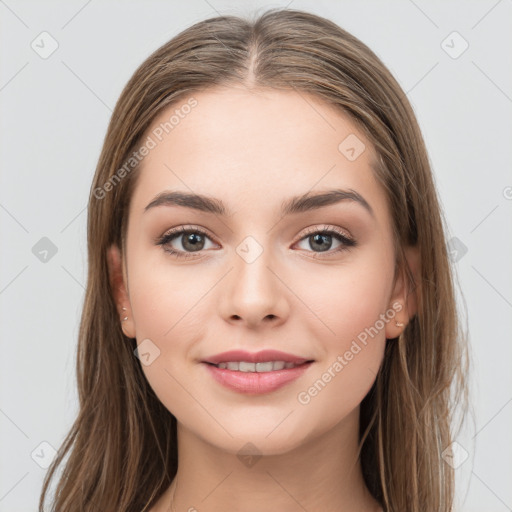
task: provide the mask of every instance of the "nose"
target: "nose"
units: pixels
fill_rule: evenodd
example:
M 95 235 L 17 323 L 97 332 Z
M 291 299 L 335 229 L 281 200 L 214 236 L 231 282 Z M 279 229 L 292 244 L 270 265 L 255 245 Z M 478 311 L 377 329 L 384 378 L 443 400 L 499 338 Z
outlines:
M 264 254 L 269 251 L 265 251 L 254 261 L 249 262 L 235 254 L 234 266 L 228 276 L 226 276 L 227 281 L 221 296 L 221 314 L 227 322 L 232 323 L 244 324 L 246 327 L 254 329 L 264 325 L 278 326 L 285 321 L 289 313 L 290 304 L 287 295 L 287 288 L 274 268 L 270 259 Z

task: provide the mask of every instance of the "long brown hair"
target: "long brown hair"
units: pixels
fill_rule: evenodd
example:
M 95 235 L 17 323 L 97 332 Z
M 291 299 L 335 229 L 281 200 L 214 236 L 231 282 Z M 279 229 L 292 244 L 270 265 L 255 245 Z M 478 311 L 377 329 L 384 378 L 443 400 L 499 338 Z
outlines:
M 454 498 L 454 472 L 441 456 L 453 439 L 452 425 L 454 405 L 460 399 L 467 403 L 467 350 L 457 311 L 454 290 L 455 280 L 446 249 L 446 223 L 439 203 L 425 145 L 411 105 L 402 89 L 379 58 L 361 41 L 327 19 L 303 11 L 272 9 L 251 20 L 230 16 L 216 17 L 194 24 L 158 49 L 142 63 L 124 88 L 112 115 L 91 188 L 88 211 L 88 279 L 79 333 L 77 367 L 79 413 L 46 476 L 40 500 L 40 512 L 58 467 L 64 464 L 51 509 L 59 512 L 94 511 L 142 511 L 153 505 L 170 484 L 177 471 L 176 419 L 157 399 L 134 355 L 137 340 L 128 338 L 122 332 L 108 272 L 107 249 L 114 243 L 123 250 L 131 195 L 136 182 L 138 166 L 125 167 L 154 119 L 167 106 L 187 101 L 193 94 L 222 84 L 272 88 L 310 93 L 348 115 L 373 143 L 379 159 L 373 171 L 385 190 L 392 215 L 398 272 L 405 272 L 417 295 L 417 311 L 399 338 L 387 341 L 384 360 L 373 386 L 361 404 L 360 447 L 361 464 L 367 487 L 387 512 L 451 511 Z M 406 245 L 418 246 L 421 261 L 420 278 L 415 284 L 402 252 Z

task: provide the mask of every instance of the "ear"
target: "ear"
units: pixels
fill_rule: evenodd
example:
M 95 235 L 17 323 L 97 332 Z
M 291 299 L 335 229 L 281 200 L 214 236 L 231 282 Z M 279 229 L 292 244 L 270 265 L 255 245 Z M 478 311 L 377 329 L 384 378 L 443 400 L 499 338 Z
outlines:
M 107 249 L 107 258 L 110 283 L 117 309 L 122 329 L 125 335 L 130 338 L 135 338 L 135 328 L 127 288 L 127 281 L 123 266 L 121 251 L 117 246 L 113 244 Z
M 390 305 L 396 312 L 394 319 L 386 324 L 386 339 L 392 339 L 398 337 L 403 331 L 410 320 L 418 311 L 418 302 L 421 296 L 420 280 L 421 270 L 421 265 L 419 249 L 417 246 L 407 246 L 403 249 L 407 265 L 413 278 L 413 283 L 410 282 L 405 268 L 402 268 L 396 278 L 393 291 L 390 300 Z M 397 326 L 396 322 L 404 324 Z

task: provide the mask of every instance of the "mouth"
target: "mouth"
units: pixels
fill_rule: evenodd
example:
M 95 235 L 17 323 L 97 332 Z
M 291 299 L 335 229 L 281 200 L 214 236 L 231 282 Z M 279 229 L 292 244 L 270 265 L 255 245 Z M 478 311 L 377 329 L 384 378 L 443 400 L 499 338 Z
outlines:
M 304 375 L 313 364 L 314 360 L 307 360 L 300 364 L 282 361 L 265 361 L 254 363 L 243 361 L 231 361 L 219 363 L 211 363 L 203 361 L 203 366 L 207 369 L 208 373 L 213 379 L 224 387 L 234 392 L 250 395 L 256 395 L 267 394 L 277 390 L 283 387 Z
M 268 363 L 278 363 L 276 366 L 279 370 L 282 362 L 284 364 L 283 368 L 290 367 L 290 364 L 298 365 L 311 360 L 300 356 L 272 349 L 268 349 L 257 352 L 250 352 L 242 350 L 233 350 L 225 352 L 206 358 L 203 362 L 218 365 L 222 363 L 231 364 L 236 363 L 243 368 L 252 368 L 249 370 L 240 370 L 243 371 L 258 371 L 247 365 L 253 363 L 265 363 L 267 366 L 261 368 L 268 368 Z M 270 369 L 261 371 L 272 371 Z M 231 369 L 235 370 L 234 365 Z
M 226 369 L 231 371 L 256 373 L 271 372 L 294 368 L 295 368 L 314 361 L 312 360 L 297 364 L 292 362 L 282 361 L 271 361 L 252 363 L 254 362 L 240 361 L 236 361 L 222 362 L 217 364 L 205 362 L 220 369 Z

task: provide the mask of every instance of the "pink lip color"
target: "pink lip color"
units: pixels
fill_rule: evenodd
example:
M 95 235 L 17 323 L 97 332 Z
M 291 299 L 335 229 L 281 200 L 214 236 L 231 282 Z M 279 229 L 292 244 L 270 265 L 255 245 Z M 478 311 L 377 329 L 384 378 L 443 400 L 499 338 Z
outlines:
M 261 394 L 270 392 L 278 389 L 290 382 L 298 378 L 311 366 L 312 362 L 308 362 L 296 367 L 268 372 L 243 372 L 225 369 L 221 369 L 211 364 L 203 363 L 216 381 L 237 392 L 248 394 Z M 251 362 L 246 359 L 236 359 Z M 278 361 L 284 359 L 274 359 Z

